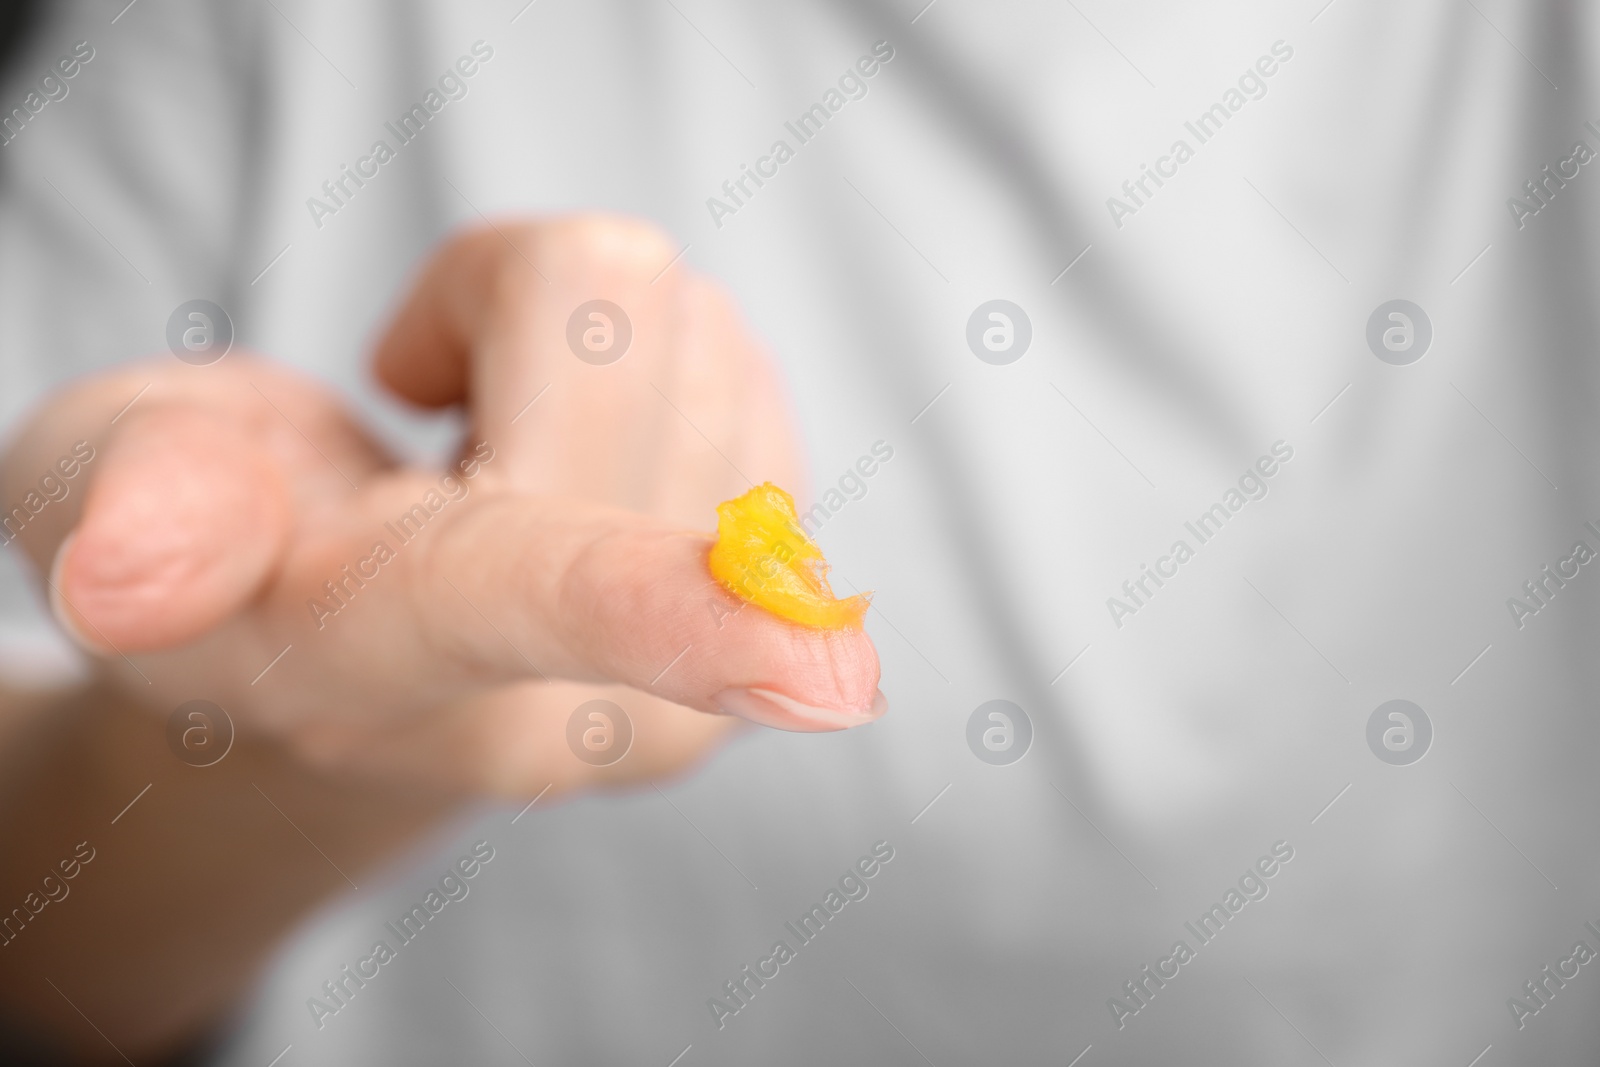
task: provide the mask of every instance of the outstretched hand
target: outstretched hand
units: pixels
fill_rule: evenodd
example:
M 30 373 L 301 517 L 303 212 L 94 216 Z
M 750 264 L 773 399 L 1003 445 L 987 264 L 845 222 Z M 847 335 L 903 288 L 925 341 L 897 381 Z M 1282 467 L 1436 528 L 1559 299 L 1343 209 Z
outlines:
M 509 797 L 652 777 L 688 766 L 736 724 L 727 713 L 794 730 L 840 729 L 882 714 L 877 654 L 864 632 L 804 630 L 736 600 L 712 581 L 705 564 L 715 503 L 764 480 L 797 485 L 802 463 L 778 375 L 718 286 L 671 261 L 676 250 L 648 226 L 598 217 L 471 231 L 449 242 L 427 268 L 376 349 L 377 377 L 398 396 L 423 407 L 463 406 L 469 430 L 458 458 L 444 471 L 400 464 L 323 387 L 261 357 L 239 353 L 204 368 L 164 359 L 75 384 L 42 407 L 4 462 L 5 499 L 14 499 L 80 440 L 95 450 L 71 495 L 34 516 L 19 538 L 49 580 L 53 607 L 75 636 L 137 700 L 163 712 L 194 698 L 219 703 L 243 730 L 274 736 L 307 759 L 336 771 Z M 632 749 L 616 764 L 598 768 L 576 757 L 566 741 L 569 716 L 593 698 L 614 700 L 632 720 Z M 580 359 L 568 337 L 575 308 L 598 299 L 621 308 L 632 337 L 615 363 Z M 578 344 L 616 345 L 624 322 L 578 316 Z

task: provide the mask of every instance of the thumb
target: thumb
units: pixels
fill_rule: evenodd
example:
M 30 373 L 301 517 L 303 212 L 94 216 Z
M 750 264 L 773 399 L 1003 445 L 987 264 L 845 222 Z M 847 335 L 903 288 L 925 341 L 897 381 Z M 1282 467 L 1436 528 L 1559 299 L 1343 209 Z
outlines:
M 287 487 L 267 454 L 233 422 L 193 405 L 171 403 L 131 412 L 105 447 L 87 491 L 78 522 L 56 551 L 49 592 L 56 615 L 82 644 L 96 652 L 148 652 L 183 644 L 223 621 L 252 599 L 273 570 L 288 540 L 291 512 Z
M 455 609 L 428 613 L 434 642 L 456 646 L 464 662 L 482 663 L 487 654 L 512 676 L 527 677 L 530 668 L 548 678 L 621 683 L 701 711 L 734 714 L 768 726 L 799 731 L 838 730 L 877 719 L 888 707 L 878 688 L 880 666 L 871 639 L 861 630 L 820 630 L 789 623 L 728 593 L 712 576 L 706 562 L 712 539 L 653 518 L 565 498 L 509 496 L 481 501 L 439 532 L 416 579 L 437 587 L 422 590 L 428 602 Z

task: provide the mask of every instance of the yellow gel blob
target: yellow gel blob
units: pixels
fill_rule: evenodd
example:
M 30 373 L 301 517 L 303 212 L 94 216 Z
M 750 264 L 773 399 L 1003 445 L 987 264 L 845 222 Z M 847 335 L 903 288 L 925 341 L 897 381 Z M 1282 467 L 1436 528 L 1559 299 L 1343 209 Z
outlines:
M 863 594 L 840 600 L 835 597 L 826 578 L 829 567 L 819 547 L 803 532 L 792 496 L 771 483 L 764 483 L 738 497 L 718 505 L 718 534 L 709 556 L 710 573 L 731 593 L 784 619 L 810 627 L 833 630 L 861 628 L 871 594 Z

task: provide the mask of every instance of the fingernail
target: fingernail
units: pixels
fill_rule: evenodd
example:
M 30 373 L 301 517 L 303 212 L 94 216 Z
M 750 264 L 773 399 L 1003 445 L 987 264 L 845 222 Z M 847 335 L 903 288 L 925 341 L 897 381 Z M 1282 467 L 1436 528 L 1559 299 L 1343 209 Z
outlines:
M 822 732 L 843 730 L 875 721 L 888 711 L 887 701 L 881 690 L 876 691 L 871 706 L 863 711 L 817 707 L 769 690 L 758 688 L 729 688 L 713 696 L 713 702 L 725 712 L 764 726 L 794 732 Z
M 79 648 L 94 652 L 103 651 L 99 643 L 85 635 L 74 619 L 71 610 L 60 592 L 65 561 L 76 537 L 75 529 L 67 535 L 58 547 L 52 563 L 49 579 L 50 590 L 48 600 L 55 620 Z

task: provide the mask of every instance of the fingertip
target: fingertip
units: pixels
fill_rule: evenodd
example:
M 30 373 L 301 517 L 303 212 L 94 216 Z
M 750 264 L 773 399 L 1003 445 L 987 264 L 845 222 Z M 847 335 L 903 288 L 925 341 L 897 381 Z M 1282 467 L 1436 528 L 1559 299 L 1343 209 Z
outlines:
M 571 569 L 561 614 L 575 626 L 574 642 L 586 648 L 607 674 L 704 712 L 736 711 L 718 704 L 718 696 L 730 691 L 756 691 L 759 700 L 772 693 L 796 704 L 779 711 L 803 715 L 806 708 L 835 713 L 851 723 L 870 720 L 879 698 L 880 662 L 871 637 L 862 629 L 825 630 L 796 624 L 733 596 L 712 577 L 707 563 L 711 539 L 640 522 L 594 541 Z M 733 702 L 756 710 L 762 705 L 735 695 Z
M 881 671 L 875 645 L 864 629 L 829 630 L 803 626 L 781 618 L 752 603 L 739 613 L 743 623 L 729 639 L 743 643 L 754 651 L 762 672 L 755 688 L 783 696 L 801 706 L 858 718 L 868 715 L 881 696 L 878 687 Z
M 76 531 L 72 531 L 64 538 L 58 547 L 47 580 L 49 605 L 56 622 L 80 648 L 98 654 L 109 654 L 113 651 L 97 636 L 91 636 L 92 631 L 70 602 L 63 590 L 67 560 L 76 541 Z
M 734 688 L 719 692 L 711 699 L 718 709 L 756 724 L 790 732 L 836 732 L 868 724 L 882 717 L 888 711 L 888 702 L 881 690 L 875 690 L 872 702 L 864 710 L 823 707 L 798 700 L 769 689 L 755 688 Z
M 79 524 L 57 550 L 51 582 L 52 607 L 71 635 L 90 651 L 149 652 L 185 643 L 219 623 L 253 597 L 273 569 L 287 541 L 290 518 L 288 491 L 272 461 L 230 424 L 200 411 L 158 411 L 134 423 L 115 440 L 87 495 Z
M 428 408 L 445 407 L 465 401 L 469 391 L 469 359 L 478 320 L 489 293 L 495 263 L 505 239 L 488 227 L 480 227 L 450 238 L 425 264 L 374 347 L 372 362 L 373 375 L 388 390 L 411 403 Z

